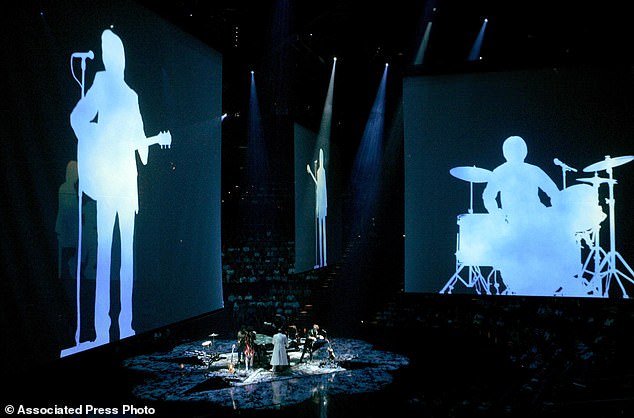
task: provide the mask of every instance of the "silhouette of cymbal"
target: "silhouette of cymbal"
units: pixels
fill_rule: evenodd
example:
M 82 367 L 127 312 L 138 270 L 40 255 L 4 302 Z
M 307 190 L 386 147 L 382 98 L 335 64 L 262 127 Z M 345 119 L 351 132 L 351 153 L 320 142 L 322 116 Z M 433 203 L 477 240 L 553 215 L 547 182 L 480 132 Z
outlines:
M 215 337 L 220 335 L 216 333 L 215 333 L 209 334 L 210 337 Z
M 458 167 L 455 167 L 450 170 L 450 174 L 455 177 L 459 179 L 471 182 L 477 183 L 488 182 L 492 173 L 492 171 L 474 166 L 471 167 L 467 166 L 462 166 Z
M 624 156 L 612 158 L 607 155 L 604 160 L 590 165 L 583 169 L 584 172 L 594 172 L 604 170 L 622 165 L 631 161 L 634 160 L 634 156 Z
M 610 182 L 614 184 L 616 183 L 616 180 L 611 180 L 608 178 L 604 178 L 596 176 L 595 177 L 585 178 L 578 178 L 577 181 L 588 183 L 589 183 L 596 187 L 598 185 L 602 183 L 610 183 Z

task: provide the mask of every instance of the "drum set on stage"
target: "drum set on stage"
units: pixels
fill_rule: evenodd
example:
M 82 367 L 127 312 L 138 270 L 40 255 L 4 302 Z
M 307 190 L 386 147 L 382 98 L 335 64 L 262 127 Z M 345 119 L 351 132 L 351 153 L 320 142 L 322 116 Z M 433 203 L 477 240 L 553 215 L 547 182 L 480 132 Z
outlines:
M 472 289 L 478 294 L 495 295 L 523 295 L 589 297 L 605 298 L 618 296 L 630 298 L 626 287 L 634 283 L 634 272 L 617 249 L 616 240 L 615 197 L 614 190 L 617 182 L 614 176 L 614 169 L 634 160 L 634 156 L 611 157 L 607 155 L 604 159 L 584 168 L 583 173 L 593 173 L 587 177 L 575 179 L 580 183 L 566 187 L 566 172 L 576 170 L 555 159 L 554 163 L 562 167 L 563 188 L 549 206 L 535 217 L 551 219 L 542 227 L 534 228 L 528 227 L 516 228 L 512 220 L 499 213 L 474 213 L 473 205 L 474 183 L 487 183 L 492 179 L 493 171 L 474 166 L 461 166 L 450 169 L 451 175 L 470 184 L 470 204 L 468 212 L 457 216 L 458 231 L 456 238 L 456 270 L 439 293 L 452 293 L 457 285 Z M 608 236 L 601 239 L 601 226 L 608 219 Z M 606 187 L 607 196 L 602 207 L 599 197 Z M 531 282 L 530 286 L 524 287 L 515 285 L 520 281 Z M 534 239 L 530 233 L 538 234 Z

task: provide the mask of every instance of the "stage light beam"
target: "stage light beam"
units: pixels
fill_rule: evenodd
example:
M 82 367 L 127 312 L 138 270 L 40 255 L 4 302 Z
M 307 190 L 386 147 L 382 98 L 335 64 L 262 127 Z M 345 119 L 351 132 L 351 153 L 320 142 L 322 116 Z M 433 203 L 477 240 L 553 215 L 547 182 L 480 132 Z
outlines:
M 374 211 L 380 187 L 383 147 L 385 109 L 387 76 L 389 67 L 386 65 L 375 97 L 355 159 L 352 171 L 351 183 L 354 205 L 353 217 L 357 224 L 353 233 L 359 233 L 366 227 Z
M 467 60 L 470 61 L 477 61 L 480 57 L 480 53 L 487 24 L 488 24 L 488 19 L 484 18 L 482 25 L 469 54 Z
M 429 38 L 431 31 L 433 21 L 427 23 L 425 31 L 414 61 L 414 65 L 422 65 L 429 41 Z
M 251 70 L 251 78 L 250 97 L 247 132 L 247 180 L 249 184 L 256 188 L 266 184 L 267 156 L 262 124 L 260 108 L 254 74 Z
M 435 16 L 437 10 L 436 6 L 437 0 L 425 1 L 425 6 L 423 12 L 421 23 L 421 27 L 425 27 L 416 55 L 413 61 L 413 65 L 423 65 L 425 55 L 428 47 L 430 35 L 431 33 L 433 20 Z

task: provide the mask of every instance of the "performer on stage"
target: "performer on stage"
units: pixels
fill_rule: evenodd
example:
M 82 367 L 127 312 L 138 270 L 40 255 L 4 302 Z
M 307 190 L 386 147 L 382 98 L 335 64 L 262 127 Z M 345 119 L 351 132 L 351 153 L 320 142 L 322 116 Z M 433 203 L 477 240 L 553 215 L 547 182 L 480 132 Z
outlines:
M 301 356 L 299 362 L 301 364 L 306 353 L 309 355 L 309 360 L 313 361 L 312 360 L 313 356 L 313 352 L 319 348 L 326 343 L 325 336 L 323 335 L 323 331 L 318 324 L 314 324 L 312 328 L 308 332 L 306 336 Z
M 241 363 L 244 358 L 244 355 L 246 347 L 246 336 L 247 332 L 245 327 L 243 325 L 239 331 L 238 330 L 237 337 L 237 344 L 238 360 L 238 364 L 242 364 Z
M 256 340 L 256 335 L 255 331 L 247 330 L 245 334 L 244 343 L 244 351 L 245 367 L 246 371 L 253 368 L 254 357 L 256 353 L 256 345 L 255 338 Z
M 289 361 L 287 351 L 288 342 L 288 338 L 281 328 L 279 328 L 276 334 L 273 335 L 273 349 L 270 363 L 272 367 L 271 371 L 275 372 L 289 365 Z

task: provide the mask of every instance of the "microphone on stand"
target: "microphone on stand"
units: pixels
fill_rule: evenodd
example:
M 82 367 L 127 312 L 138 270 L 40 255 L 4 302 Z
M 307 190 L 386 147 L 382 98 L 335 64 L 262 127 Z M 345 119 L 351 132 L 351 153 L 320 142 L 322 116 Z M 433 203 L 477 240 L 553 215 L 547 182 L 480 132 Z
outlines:
M 577 169 L 575 169 L 567 165 L 561 161 L 557 158 L 554 158 L 553 163 L 554 161 L 554 164 L 559 166 L 564 170 L 570 171 L 577 172 Z
M 90 50 L 86 52 L 78 52 L 72 53 L 71 57 L 74 58 L 79 58 L 83 60 L 88 59 L 94 59 L 94 54 L 92 50 Z
M 73 77 L 81 87 L 81 97 L 84 98 L 85 73 L 86 69 L 86 59 L 94 59 L 94 54 L 92 50 L 85 52 L 75 52 L 71 54 L 70 65 L 71 69 L 71 73 Z M 77 59 L 81 59 L 81 68 L 82 72 L 81 77 L 80 81 L 75 74 L 73 63 L 73 59 Z

